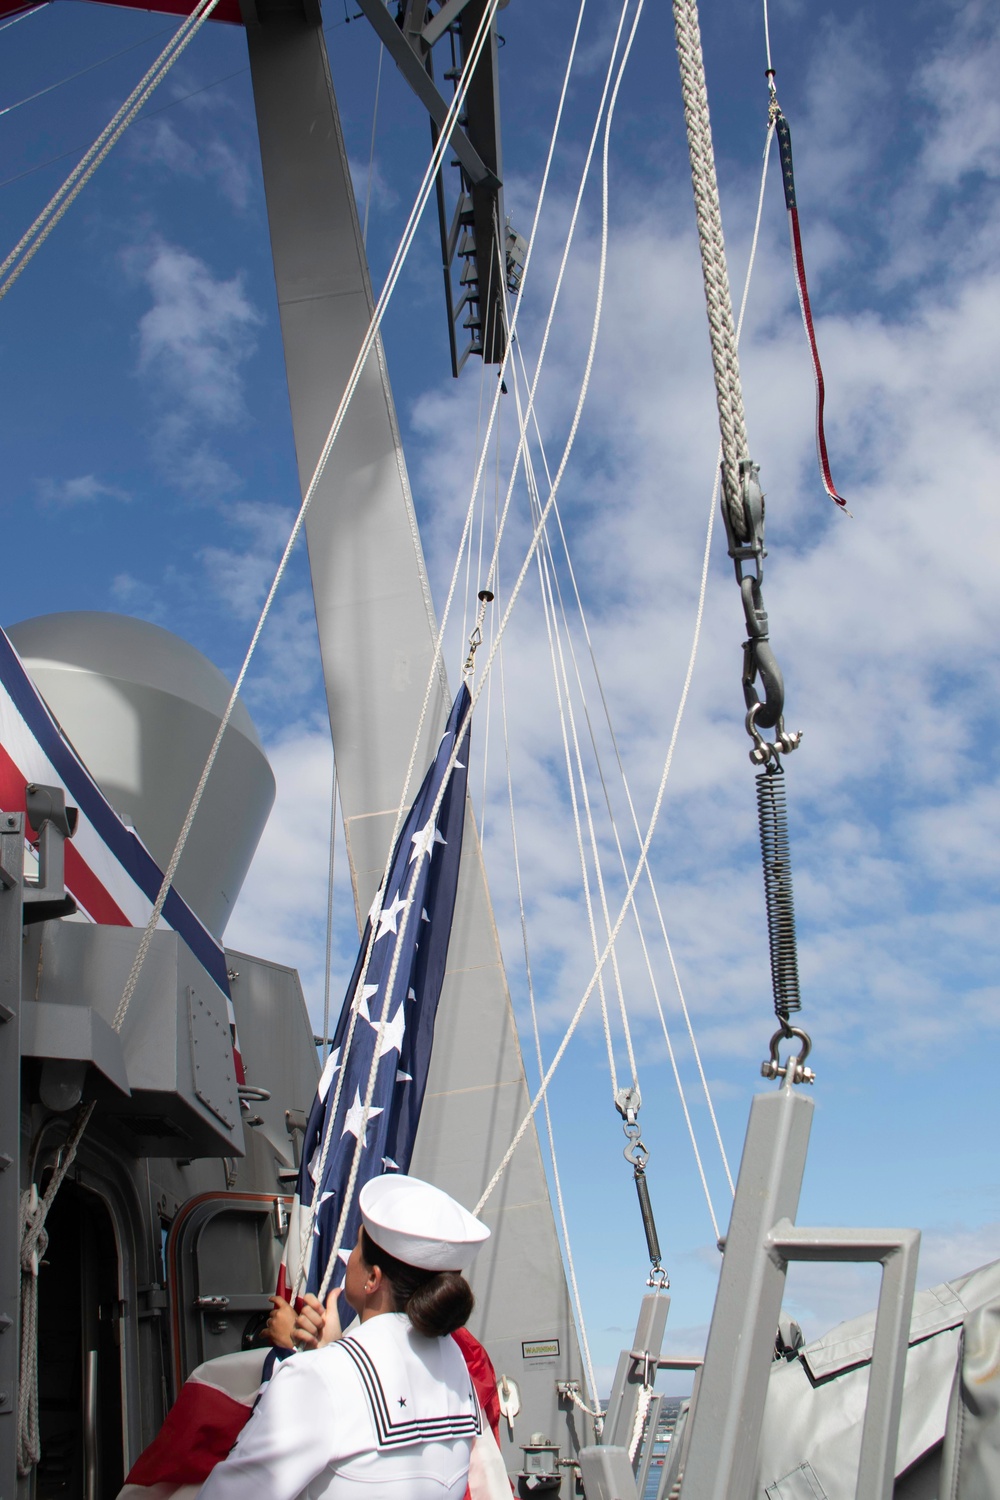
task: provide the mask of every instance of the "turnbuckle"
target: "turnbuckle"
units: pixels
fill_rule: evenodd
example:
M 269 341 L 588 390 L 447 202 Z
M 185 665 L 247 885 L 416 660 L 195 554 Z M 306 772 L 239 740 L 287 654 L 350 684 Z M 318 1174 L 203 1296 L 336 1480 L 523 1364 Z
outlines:
M 637 1117 L 642 1098 L 637 1088 L 619 1089 L 615 1096 L 615 1105 L 623 1120 L 623 1129 L 628 1142 L 622 1154 L 632 1167 L 650 1262 L 650 1271 L 645 1285 L 657 1290 L 668 1290 L 670 1284 L 668 1275 L 661 1263 L 661 1254 L 645 1169 L 650 1153 L 642 1140 Z
M 811 1083 L 815 1082 L 815 1072 L 804 1065 L 811 1049 L 811 1040 L 806 1032 L 796 1027 L 783 1026 L 772 1036 L 769 1047 L 770 1058 L 761 1064 L 761 1076 L 768 1079 L 782 1078 L 790 1084 Z M 798 1054 L 790 1056 L 784 1065 L 780 1064 L 779 1050 L 782 1040 L 790 1040 L 796 1038 L 801 1044 Z

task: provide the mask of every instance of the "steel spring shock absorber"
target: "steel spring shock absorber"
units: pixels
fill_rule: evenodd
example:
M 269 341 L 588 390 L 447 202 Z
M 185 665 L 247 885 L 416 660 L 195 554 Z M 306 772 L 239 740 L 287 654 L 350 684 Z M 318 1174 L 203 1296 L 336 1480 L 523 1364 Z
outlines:
M 784 1026 L 788 1027 L 790 1015 L 801 1010 L 798 971 L 793 896 L 783 770 L 780 765 L 772 763 L 756 779 L 756 785 L 775 1013 Z

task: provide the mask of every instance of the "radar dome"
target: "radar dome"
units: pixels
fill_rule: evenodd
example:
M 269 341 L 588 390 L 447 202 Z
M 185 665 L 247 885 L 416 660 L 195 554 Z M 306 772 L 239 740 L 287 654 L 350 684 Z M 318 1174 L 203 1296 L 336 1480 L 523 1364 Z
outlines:
M 78 611 L 36 617 L 10 627 L 6 632 L 56 720 L 119 815 L 133 826 L 162 870 L 168 863 L 232 690 L 223 673 L 193 646 L 163 628 L 139 619 L 106 613 Z M 215 937 L 221 939 L 274 801 L 274 778 L 248 711 L 238 700 L 176 873 L 175 888 Z

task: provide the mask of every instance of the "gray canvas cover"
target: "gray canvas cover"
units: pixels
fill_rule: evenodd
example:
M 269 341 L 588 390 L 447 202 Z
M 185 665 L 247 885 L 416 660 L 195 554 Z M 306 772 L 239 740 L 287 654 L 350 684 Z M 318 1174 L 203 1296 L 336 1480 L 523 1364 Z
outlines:
M 1000 1301 L 998 1297 L 969 1316 L 962 1331 L 960 1357 L 955 1374 L 948 1414 L 940 1477 L 940 1500 L 992 1500 L 1000 1495 Z
M 778 1500 L 809 1493 L 831 1500 L 854 1500 L 875 1323 L 874 1312 L 842 1324 L 822 1338 L 802 1348 L 792 1361 L 778 1360 L 772 1367 L 758 1458 L 757 1500 Z M 897 1477 L 916 1470 L 924 1457 L 944 1439 L 963 1326 L 974 1315 L 1000 1302 L 1000 1260 L 959 1279 L 917 1293 L 914 1302 L 896 1464 Z M 959 1455 L 959 1464 L 992 1464 L 992 1487 L 973 1486 L 946 1492 L 950 1500 L 1000 1500 L 1000 1453 L 997 1448 L 997 1403 L 1000 1398 L 1000 1309 L 995 1316 L 973 1324 L 977 1360 L 987 1369 L 989 1348 L 993 1351 L 992 1378 L 963 1406 L 968 1440 L 986 1458 Z M 992 1420 L 989 1440 L 978 1431 Z

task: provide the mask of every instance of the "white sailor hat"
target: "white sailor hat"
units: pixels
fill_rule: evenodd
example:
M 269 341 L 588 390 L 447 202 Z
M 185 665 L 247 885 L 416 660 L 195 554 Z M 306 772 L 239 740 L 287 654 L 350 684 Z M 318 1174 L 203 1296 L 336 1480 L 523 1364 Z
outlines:
M 364 1227 L 376 1245 L 405 1264 L 436 1272 L 466 1270 L 490 1233 L 489 1229 L 446 1193 L 418 1179 L 401 1174 L 388 1174 L 369 1180 L 360 1191 L 359 1204 Z

